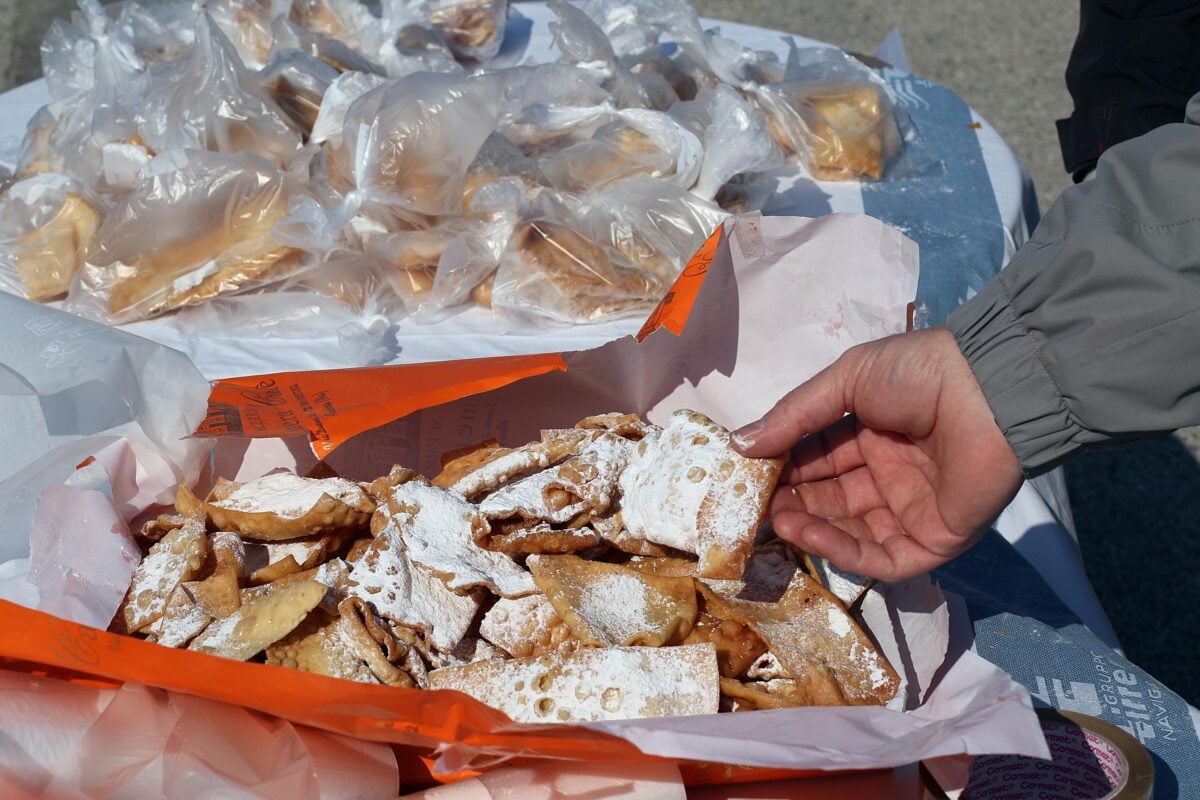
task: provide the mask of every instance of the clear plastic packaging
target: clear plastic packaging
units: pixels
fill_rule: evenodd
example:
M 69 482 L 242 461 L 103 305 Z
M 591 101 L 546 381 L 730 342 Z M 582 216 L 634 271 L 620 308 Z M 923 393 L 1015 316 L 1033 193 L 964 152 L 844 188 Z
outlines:
M 582 198 L 548 192 L 542 193 L 522 216 L 500 260 L 491 293 L 492 306 L 502 321 L 522 319 L 544 324 L 572 324 L 596 322 L 647 311 L 659 302 L 685 263 L 726 214 L 683 189 L 655 179 L 633 178 L 613 184 L 608 191 L 594 193 Z
M 670 115 L 700 139 L 703 157 L 693 189 L 694 194 L 712 201 L 730 180 L 743 173 L 756 172 L 783 165 L 782 153 L 768 132 L 764 116 L 731 87 L 722 85 L 714 89 L 705 89 L 695 101 L 677 103 L 671 108 Z
M 272 24 L 272 55 L 285 50 L 299 50 L 325 63 L 339 73 L 358 72 L 385 75 L 383 67 L 367 56 L 354 50 L 346 43 L 300 26 L 287 17 L 279 15 Z
M 102 203 L 88 192 L 79 182 L 65 175 L 44 172 L 13 184 L 0 199 L 0 289 L 38 301 L 46 301 L 65 295 L 75 273 L 83 262 L 89 247 L 102 222 L 104 210 Z
M 263 159 L 250 154 L 232 155 L 193 150 L 164 154 L 151 163 L 141 184 L 109 213 L 71 287 L 65 308 L 83 316 L 116 324 L 146 318 L 222 295 L 262 286 L 298 272 L 309 263 L 303 252 L 275 241 L 269 229 L 287 213 L 289 198 L 304 194 L 304 189 Z
M 259 69 L 267 62 L 273 47 L 272 24 L 276 17 L 286 14 L 292 5 L 292 0 L 210 0 L 205 6 L 209 15 L 236 50 L 245 65 L 253 69 Z
M 903 141 L 893 102 L 887 87 L 871 70 L 844 52 L 831 48 L 796 48 L 792 46 L 784 81 L 757 88 L 753 94 L 767 116 L 769 132 L 786 154 L 798 156 L 813 177 L 819 180 L 882 179 L 888 164 L 901 152 Z
M 187 56 L 177 61 L 150 67 L 146 72 L 139 131 L 146 144 L 157 154 L 173 149 L 203 149 L 232 154 L 250 152 L 281 166 L 302 145 L 300 132 L 244 65 L 229 41 L 209 16 L 201 14 L 197 19 L 195 45 Z
M 277 50 L 269 61 L 258 74 L 259 82 L 296 127 L 307 137 L 317 120 L 326 91 L 339 74 L 332 66 L 302 51 L 293 49 Z
M 546 155 L 542 160 L 541 169 L 555 189 L 577 193 L 602 189 L 611 183 L 637 175 L 660 178 L 685 188 L 690 187 L 698 176 L 703 153 L 700 139 L 665 113 L 644 109 L 629 109 L 616 112 L 615 119 L 598 128 L 592 137 Z
M 465 75 L 419 74 L 381 84 L 355 100 L 346 112 L 341 144 L 332 150 L 330 170 L 335 179 L 354 180 L 350 189 L 366 195 L 364 202 L 382 204 L 418 214 L 439 215 L 461 213 L 467 172 L 484 142 L 497 126 L 501 102 L 501 81 L 496 75 Z
M 433 26 L 442 34 L 450 49 L 459 60 L 485 62 L 498 53 L 503 43 L 505 24 L 508 12 L 508 0 L 432 0 L 427 9 L 429 19 Z

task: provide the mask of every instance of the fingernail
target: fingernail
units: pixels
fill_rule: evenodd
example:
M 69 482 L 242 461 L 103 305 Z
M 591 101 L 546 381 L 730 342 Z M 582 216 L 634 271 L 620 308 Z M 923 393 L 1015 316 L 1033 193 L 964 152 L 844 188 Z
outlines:
M 737 449 L 742 450 L 748 449 L 754 446 L 756 438 L 762 430 L 763 426 L 762 420 L 758 420 L 743 427 L 731 434 L 731 440 L 733 444 Z

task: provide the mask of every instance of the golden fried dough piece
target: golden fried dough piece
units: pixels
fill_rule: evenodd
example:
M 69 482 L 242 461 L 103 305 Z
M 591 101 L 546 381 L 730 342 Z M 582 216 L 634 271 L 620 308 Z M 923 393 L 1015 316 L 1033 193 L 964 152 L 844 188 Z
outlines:
M 603 414 L 589 416 L 576 423 L 575 427 L 586 430 L 605 430 L 628 439 L 639 440 L 646 434 L 650 427 L 639 415 L 631 413 L 610 412 Z
M 623 521 L 631 534 L 699 556 L 701 577 L 736 579 L 741 576 L 782 467 L 783 459 L 746 459 L 731 448 L 728 431 L 697 411 L 676 410 L 666 428 L 649 431 L 637 445 L 635 454 L 620 478 Z
M 356 656 L 363 660 L 377 680 L 386 685 L 412 688 L 427 683 L 426 669 L 416 649 L 401 642 L 379 616 L 370 602 L 350 596 L 339 605 L 339 629 L 343 640 L 347 642 Z
M 550 524 L 564 525 L 582 514 L 591 510 L 590 504 L 578 496 L 562 488 L 561 483 L 557 478 L 557 469 L 550 468 L 519 479 L 499 488 L 479 502 L 479 512 L 490 521 L 518 520 L 526 522 L 544 522 Z
M 122 612 L 127 631 L 133 634 L 161 617 L 179 585 L 196 577 L 204 565 L 207 553 L 207 538 L 202 518 L 189 518 L 183 526 L 164 535 L 151 549 L 135 570 Z
M 219 619 L 227 617 L 240 607 L 240 580 L 244 573 L 246 557 L 243 543 L 235 533 L 218 532 L 209 537 L 210 561 L 213 565 L 211 575 L 203 580 L 185 584 L 186 589 L 198 606 L 208 615 Z
M 691 631 L 683 641 L 687 644 L 710 642 L 716 647 L 720 673 L 723 678 L 735 678 L 741 675 L 767 652 L 767 645 L 749 626 L 742 622 L 718 616 L 719 609 L 705 602 L 704 607 Z
M 291 632 L 265 649 L 265 662 L 270 665 L 281 666 L 322 675 L 367 683 L 379 682 L 365 662 L 342 640 L 340 618 L 318 609 L 312 612 Z
M 556 528 L 547 523 L 519 521 L 492 526 L 492 532 L 477 544 L 482 548 L 512 556 L 534 554 L 562 554 L 575 553 L 598 546 L 603 541 L 598 533 L 588 526 Z
M 584 648 L 573 653 L 505 661 L 491 660 L 432 671 L 429 675 L 430 688 L 459 690 L 505 713 L 516 722 L 570 722 L 706 714 L 718 711 L 719 681 L 714 648 L 709 644 L 662 648 L 620 647 L 598 649 Z
M 766 709 L 813 705 L 804 702 L 797 689 L 795 681 L 789 678 L 783 678 L 766 681 L 749 681 L 745 682 L 723 677 L 720 682 L 722 695 L 738 699 L 738 710 Z
M 283 587 L 296 585 L 308 581 L 316 581 L 326 586 L 329 590 L 319 606 L 329 614 L 336 614 L 338 605 L 345 597 L 349 583 L 349 565 L 341 558 L 334 558 L 312 569 L 282 577 L 268 584 L 243 588 L 240 593 L 241 601 L 243 605 L 253 600 L 264 596 Z
M 475 542 L 487 532 L 487 520 L 457 492 L 436 487 L 423 479 L 414 479 L 393 488 L 388 503 L 391 522 L 413 561 L 427 568 L 444 581 L 451 590 L 461 592 L 476 586 L 483 586 L 502 597 L 516 597 L 534 592 L 536 588 L 530 575 L 507 555 L 482 549 Z
M 323 563 L 331 553 L 339 549 L 346 538 L 354 529 L 344 529 L 315 538 L 280 542 L 248 543 L 245 560 L 249 583 L 254 584 L 268 583 L 290 574 L 309 570 Z
M 247 603 L 230 616 L 212 623 L 189 645 L 188 649 L 241 661 L 246 661 L 294 630 L 322 600 L 328 591 L 328 587 L 316 581 L 310 580 L 270 592 Z
M 482 637 L 514 658 L 547 655 L 558 651 L 571 652 L 578 648 L 579 641 L 543 594 L 534 594 L 519 598 L 498 600 L 482 619 L 479 630 Z
M 166 534 L 183 526 L 189 517 L 183 513 L 162 514 L 143 523 L 138 533 L 141 538 L 154 542 L 159 541 Z M 193 516 L 198 516 L 198 513 L 193 513 Z
M 478 660 L 509 660 L 509 654 L 482 638 L 474 635 L 465 637 L 451 652 L 439 651 L 427 645 L 423 647 L 418 643 L 416 647 L 423 657 L 430 670 L 454 666 L 461 666 Z M 428 688 L 427 681 L 421 688 Z
M 450 488 L 461 479 L 494 459 L 512 451 L 507 448 L 502 448 L 497 440 L 491 439 L 484 442 L 444 453 L 441 458 L 442 471 L 430 480 L 433 485 L 443 488 Z
M 76 271 L 84 261 L 90 244 L 101 223 L 100 217 L 88 203 L 76 194 L 68 193 L 59 211 L 42 226 L 25 234 L 19 238 L 14 249 L 14 262 L 28 298 L 43 301 L 65 294 Z
M 159 644 L 170 647 L 182 647 L 203 631 L 213 618 L 191 599 L 183 584 L 174 590 L 162 616 L 144 629 Z
M 421 631 L 440 649 L 448 651 L 454 648 L 467 632 L 480 608 L 478 595 L 469 592 L 461 594 L 452 591 L 443 580 L 426 567 L 413 562 L 396 526 L 389 524 L 373 540 L 350 570 L 346 591 L 349 596 L 371 602 L 382 616 L 398 624 Z
M 584 441 L 577 454 L 554 466 L 520 479 L 499 488 L 480 502 L 479 510 L 492 524 L 488 537 L 478 543 L 492 550 L 513 553 L 558 553 L 573 552 L 595 546 L 600 540 L 599 534 L 583 527 L 592 517 L 605 515 L 618 499 L 617 481 L 632 452 L 633 443 L 606 431 L 597 431 Z M 560 440 L 569 438 L 565 431 Z
M 583 645 L 599 647 L 639 645 L 657 647 L 682 641 L 691 630 L 697 616 L 696 592 L 692 578 L 677 578 L 643 573 L 618 565 L 567 556 L 530 556 L 527 563 L 536 584 Z
M 654 557 L 639 557 L 632 559 L 625 564 L 628 568 L 651 574 L 675 577 L 696 577 L 699 563 L 694 560 L 678 556 L 656 556 Z
M 644 557 L 666 557 L 671 551 L 667 548 L 631 534 L 625 527 L 620 512 L 610 509 L 608 513 L 598 516 L 590 515 L 589 524 L 599 535 L 601 539 L 620 551 L 630 555 Z M 691 574 L 695 573 L 695 562 L 691 562 L 692 566 Z
M 530 443 L 518 448 L 478 456 L 478 465 L 470 468 L 456 466 L 455 471 L 459 473 L 452 482 L 439 476 L 434 485 L 448 488 L 460 493 L 469 500 L 477 500 L 480 495 L 493 491 L 517 477 L 550 467 L 577 453 L 581 447 L 592 435 L 587 431 L 566 429 L 557 436 L 548 440 Z
M 340 478 L 308 479 L 289 473 L 275 473 L 242 484 L 220 481 L 200 507 L 210 522 L 219 529 L 232 531 L 245 538 L 269 541 L 292 539 L 367 525 L 376 505 L 362 488 L 352 482 Z M 181 485 L 180 496 L 188 491 Z
M 764 640 L 771 652 L 796 681 L 797 691 L 806 704 L 882 705 L 894 697 L 900 678 L 838 601 L 815 580 L 798 570 L 782 595 L 775 599 L 745 599 L 743 582 L 717 581 L 697 582 L 707 608 L 720 617 L 745 623 Z
M 391 490 L 395 486 L 417 477 L 418 473 L 414 470 L 400 465 L 394 465 L 387 475 L 376 479 L 365 486 L 367 493 L 376 501 L 377 505 L 385 504 Z

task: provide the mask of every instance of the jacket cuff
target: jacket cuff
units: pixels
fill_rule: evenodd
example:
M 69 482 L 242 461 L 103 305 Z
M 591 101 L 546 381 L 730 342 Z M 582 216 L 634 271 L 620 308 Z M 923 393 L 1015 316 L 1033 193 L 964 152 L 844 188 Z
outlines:
M 1037 342 L 1022 324 L 1011 306 L 1010 299 L 999 280 L 994 280 L 950 315 L 947 324 L 969 364 L 992 410 L 995 420 L 1011 446 L 1026 477 L 1033 477 L 1057 466 L 1079 448 L 1077 436 L 1081 429 L 1073 419 L 1061 394 L 1039 357 Z

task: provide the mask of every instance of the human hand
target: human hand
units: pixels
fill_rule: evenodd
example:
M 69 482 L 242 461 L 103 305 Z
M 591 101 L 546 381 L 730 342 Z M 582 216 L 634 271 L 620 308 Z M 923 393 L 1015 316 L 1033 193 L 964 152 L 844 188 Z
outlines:
M 989 405 L 950 331 L 940 328 L 889 337 L 852 348 L 814 378 L 787 394 L 760 420 L 734 433 L 734 446 L 745 455 L 763 457 L 792 452 L 768 511 L 776 532 L 781 537 L 849 571 L 886 580 L 898 580 L 931 570 L 970 548 L 1015 495 L 1023 480 L 1018 461 L 995 421 Z

